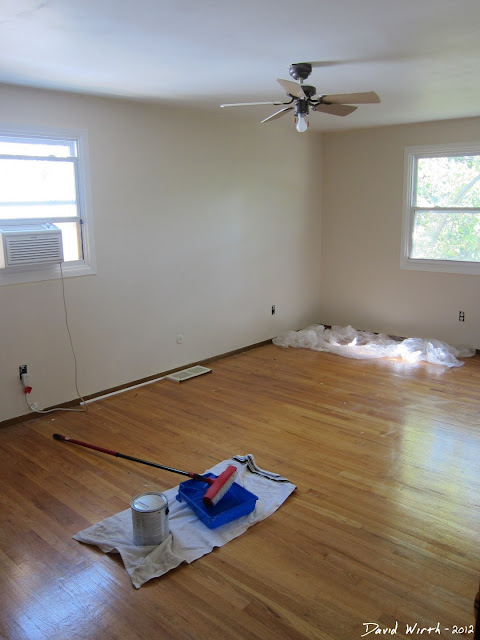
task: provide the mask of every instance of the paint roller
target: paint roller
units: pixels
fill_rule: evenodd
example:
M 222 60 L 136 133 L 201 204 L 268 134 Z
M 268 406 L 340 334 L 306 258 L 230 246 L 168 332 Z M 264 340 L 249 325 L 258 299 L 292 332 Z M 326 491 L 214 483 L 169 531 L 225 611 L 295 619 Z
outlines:
M 196 473 L 184 471 L 167 466 L 134 457 L 128 455 L 71 438 L 60 434 L 54 433 L 52 438 L 62 441 L 67 442 L 98 451 L 120 458 L 143 464 L 175 473 L 187 476 L 196 481 L 200 481 L 209 485 L 202 499 L 205 506 L 212 507 L 218 503 L 231 487 L 237 476 L 237 468 L 233 465 L 229 465 L 219 476 L 211 478 Z

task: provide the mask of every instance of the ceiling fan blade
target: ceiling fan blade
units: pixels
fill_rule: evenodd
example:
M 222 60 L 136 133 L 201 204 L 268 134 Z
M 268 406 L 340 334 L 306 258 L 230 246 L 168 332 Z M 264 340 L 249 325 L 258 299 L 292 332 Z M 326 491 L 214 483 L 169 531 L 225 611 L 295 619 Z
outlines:
M 344 64 L 344 61 L 330 60 L 326 60 L 324 61 L 309 61 L 308 64 L 310 64 L 312 68 L 318 68 L 335 66 L 339 65 Z
M 349 105 L 337 104 L 317 104 L 311 108 L 316 111 L 330 114 L 340 116 L 346 116 L 354 111 L 359 107 Z
M 236 103 L 222 104 L 219 106 L 223 108 L 226 107 L 248 106 L 267 105 L 278 105 L 289 104 L 289 102 L 275 101 L 276 102 L 271 101 L 268 101 L 264 102 L 256 102 L 240 103 Z
M 380 97 L 373 91 L 370 92 L 342 94 L 337 94 L 323 95 L 320 99 L 327 104 L 363 104 L 380 103 Z
M 300 83 L 294 82 L 289 80 L 281 79 L 277 79 L 277 82 L 285 89 L 288 94 L 301 99 L 305 99 L 306 95 L 303 90 Z
M 270 116 L 261 121 L 261 123 L 264 123 L 271 120 L 276 119 L 282 116 L 288 111 L 292 110 L 294 108 L 291 106 L 280 110 L 276 112 Z

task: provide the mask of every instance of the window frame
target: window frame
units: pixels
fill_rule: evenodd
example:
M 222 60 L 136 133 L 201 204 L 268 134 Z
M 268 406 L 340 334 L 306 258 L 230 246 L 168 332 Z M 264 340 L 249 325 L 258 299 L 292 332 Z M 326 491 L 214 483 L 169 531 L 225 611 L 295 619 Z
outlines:
M 411 258 L 411 252 L 415 214 L 417 210 L 425 210 L 432 211 L 439 210 L 449 211 L 454 210 L 458 212 L 466 211 L 480 211 L 480 208 L 458 207 L 453 208 L 443 207 L 417 207 L 415 202 L 417 158 L 455 156 L 480 154 L 480 141 L 466 143 L 454 143 L 405 147 L 404 152 L 403 214 L 402 218 L 401 251 L 400 265 L 401 269 L 450 273 L 471 274 L 480 274 L 480 262 Z
M 74 219 L 69 217 L 57 220 L 61 222 L 78 221 L 83 258 L 79 260 L 62 262 L 63 277 L 70 277 L 96 274 L 96 267 L 91 199 L 88 141 L 87 131 L 83 129 L 74 129 L 15 127 L 4 126 L 0 125 L 0 136 L 9 137 L 13 140 L 42 140 L 46 143 L 58 141 L 76 145 L 77 155 L 74 162 L 77 193 L 77 215 Z M 0 286 L 11 284 L 34 282 L 59 278 L 60 269 L 58 264 L 46 265 L 23 265 L 0 270 Z M 42 218 L 23 218 L 9 219 L 9 223 L 15 220 L 19 224 L 50 222 L 55 224 L 56 216 Z

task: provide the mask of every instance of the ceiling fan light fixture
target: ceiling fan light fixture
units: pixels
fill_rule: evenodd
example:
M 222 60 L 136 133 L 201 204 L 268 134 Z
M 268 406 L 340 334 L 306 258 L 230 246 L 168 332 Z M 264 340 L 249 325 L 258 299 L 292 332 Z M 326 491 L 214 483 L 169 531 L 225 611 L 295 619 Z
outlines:
M 304 99 L 297 99 L 295 103 L 295 119 L 296 127 L 297 131 L 301 133 L 306 131 L 309 125 L 309 99 L 308 98 Z
M 300 113 L 296 116 L 295 121 L 296 119 L 296 128 L 298 132 L 305 132 L 307 129 L 309 125 L 308 115 Z

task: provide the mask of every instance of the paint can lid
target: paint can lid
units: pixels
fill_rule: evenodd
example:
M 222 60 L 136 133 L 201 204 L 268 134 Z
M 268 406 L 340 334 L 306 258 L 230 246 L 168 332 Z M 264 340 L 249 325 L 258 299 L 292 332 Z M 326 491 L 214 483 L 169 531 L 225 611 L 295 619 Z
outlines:
M 141 487 L 136 491 L 134 492 L 131 503 L 131 507 L 137 511 L 148 512 L 157 511 L 168 506 L 168 501 L 165 495 L 161 491 L 149 489 L 145 487 Z

